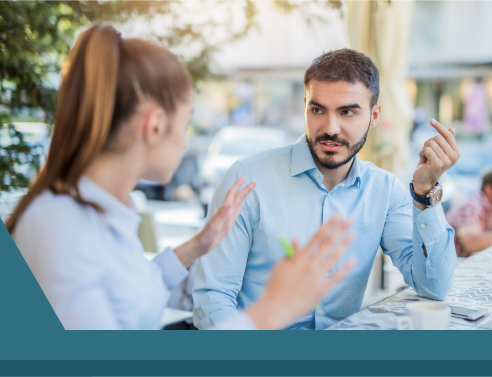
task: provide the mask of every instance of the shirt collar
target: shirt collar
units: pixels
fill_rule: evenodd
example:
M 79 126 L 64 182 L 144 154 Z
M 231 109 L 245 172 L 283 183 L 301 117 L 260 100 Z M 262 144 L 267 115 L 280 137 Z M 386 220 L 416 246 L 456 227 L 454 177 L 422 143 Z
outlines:
M 348 186 L 356 185 L 359 190 L 361 183 L 360 165 L 360 161 L 356 155 L 354 158 L 352 166 L 347 177 L 345 181 L 345 187 L 350 187 Z
M 291 175 L 292 177 L 300 174 L 312 169 L 316 169 L 317 167 L 314 161 L 308 146 L 305 133 L 297 141 L 294 145 L 292 153 L 291 170 Z
M 291 175 L 292 177 L 308 171 L 317 168 L 308 146 L 305 133 L 303 134 L 293 146 L 291 166 Z M 360 162 L 357 156 L 355 156 L 352 166 L 347 177 L 344 182 L 344 187 L 348 187 L 356 184 L 357 188 L 360 188 L 361 183 Z
M 79 180 L 78 186 L 81 197 L 85 200 L 99 205 L 104 211 L 103 216 L 111 227 L 126 235 L 131 234 L 138 234 L 138 229 L 141 219 L 141 218 L 135 210 L 125 205 L 86 176 L 82 176 Z M 130 204 L 133 204 L 130 197 Z

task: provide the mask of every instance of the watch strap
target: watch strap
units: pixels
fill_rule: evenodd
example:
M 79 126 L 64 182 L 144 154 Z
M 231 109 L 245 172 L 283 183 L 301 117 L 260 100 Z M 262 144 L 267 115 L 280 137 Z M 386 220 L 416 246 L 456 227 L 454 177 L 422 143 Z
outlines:
M 413 199 L 417 202 L 426 206 L 427 207 L 429 207 L 431 203 L 431 198 L 427 196 L 423 196 L 416 193 L 415 193 L 413 185 L 413 181 L 411 181 L 409 185 L 410 185 L 410 192 Z

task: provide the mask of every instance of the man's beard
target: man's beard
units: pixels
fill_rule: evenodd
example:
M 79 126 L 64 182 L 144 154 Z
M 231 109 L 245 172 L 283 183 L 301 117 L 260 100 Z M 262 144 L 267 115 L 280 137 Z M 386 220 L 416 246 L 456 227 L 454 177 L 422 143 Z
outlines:
M 367 130 L 361 140 L 351 146 L 349 142 L 345 139 L 339 138 L 337 134 L 332 136 L 325 134 L 323 134 L 316 137 L 314 142 L 306 132 L 306 136 L 307 144 L 314 159 L 318 163 L 325 169 L 334 170 L 346 164 L 351 161 L 353 157 L 357 154 L 364 145 L 366 141 L 369 129 L 369 126 Z M 332 156 L 337 154 L 337 152 L 323 151 L 323 153 L 328 157 L 324 158 L 320 158 L 315 151 L 314 148 L 315 143 L 323 142 L 321 141 L 332 141 L 347 147 L 349 154 L 347 158 L 339 162 L 335 161 Z

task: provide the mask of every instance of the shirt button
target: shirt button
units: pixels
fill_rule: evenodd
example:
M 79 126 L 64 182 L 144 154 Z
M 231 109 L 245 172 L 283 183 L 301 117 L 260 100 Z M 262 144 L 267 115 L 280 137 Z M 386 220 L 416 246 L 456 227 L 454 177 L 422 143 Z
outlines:
M 319 173 L 316 173 L 315 176 L 318 177 L 319 177 Z
M 430 265 L 430 259 L 429 261 L 428 259 L 426 263 L 429 265 Z
M 412 217 L 413 222 L 416 222 L 416 218 L 414 217 Z
M 422 223 L 420 226 L 421 228 L 425 228 L 425 224 Z

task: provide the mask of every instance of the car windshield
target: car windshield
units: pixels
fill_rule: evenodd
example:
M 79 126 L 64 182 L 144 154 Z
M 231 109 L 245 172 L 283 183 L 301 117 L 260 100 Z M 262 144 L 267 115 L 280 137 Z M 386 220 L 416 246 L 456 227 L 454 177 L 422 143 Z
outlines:
M 227 140 L 222 146 L 219 154 L 224 155 L 249 156 L 263 151 L 269 149 L 279 147 L 284 145 L 283 140 L 284 139 L 250 138 Z

